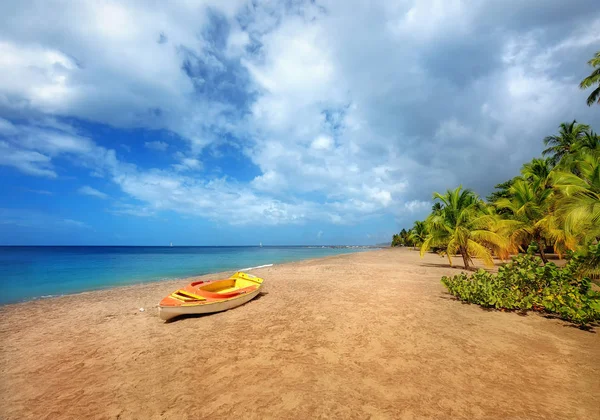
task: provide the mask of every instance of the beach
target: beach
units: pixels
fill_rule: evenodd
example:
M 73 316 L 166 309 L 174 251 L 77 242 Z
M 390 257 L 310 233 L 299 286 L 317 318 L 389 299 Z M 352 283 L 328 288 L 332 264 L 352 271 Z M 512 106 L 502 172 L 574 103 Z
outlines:
M 378 250 L 277 265 L 251 271 L 265 280 L 265 292 L 250 303 L 226 312 L 165 323 L 159 319 L 156 304 L 167 294 L 185 284 L 187 280 L 167 281 L 59 297 L 0 307 L 0 419 L 46 418 L 169 419 L 192 418 L 349 418 L 366 419 L 467 418 L 582 419 L 600 418 L 600 327 L 587 332 L 563 321 L 535 313 L 523 314 L 483 310 L 479 306 L 463 304 L 451 297 L 440 283 L 441 276 L 457 274 L 462 270 L 449 267 L 446 259 L 431 253 L 421 259 L 418 252 L 403 248 Z

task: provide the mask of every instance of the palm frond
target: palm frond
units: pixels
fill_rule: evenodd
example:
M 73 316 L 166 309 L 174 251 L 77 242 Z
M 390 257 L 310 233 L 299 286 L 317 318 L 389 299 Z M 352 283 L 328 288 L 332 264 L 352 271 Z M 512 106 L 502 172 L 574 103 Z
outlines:
M 581 89 L 585 89 L 590 87 L 595 84 L 600 82 L 600 68 L 593 70 L 591 74 L 580 82 L 580 87 Z
M 586 89 L 598 84 L 598 87 L 592 91 L 586 102 L 588 106 L 592 106 L 596 102 L 600 103 L 600 52 L 596 52 L 595 56 L 590 60 L 589 59 L 588 64 L 594 68 L 594 69 L 590 75 L 582 80 L 580 84 L 580 89 Z
M 423 257 L 425 253 L 431 247 L 431 243 L 433 239 L 433 238 L 431 235 L 427 237 L 421 246 L 420 252 L 420 256 Z
M 467 244 L 467 250 L 469 254 L 477 258 L 482 260 L 486 266 L 493 266 L 494 262 L 490 250 L 484 246 L 470 239 Z
M 600 85 L 598 88 L 594 89 L 587 99 L 587 101 L 586 102 L 588 106 L 592 106 L 596 101 L 599 105 L 600 103 Z M 600 84 L 600 81 L 597 82 Z

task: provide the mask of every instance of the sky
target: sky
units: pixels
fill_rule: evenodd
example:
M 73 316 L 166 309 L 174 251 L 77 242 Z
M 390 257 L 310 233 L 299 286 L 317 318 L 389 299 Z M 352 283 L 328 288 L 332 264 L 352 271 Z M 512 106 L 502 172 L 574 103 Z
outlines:
M 588 107 L 578 84 L 591 70 L 586 63 L 600 47 L 600 11 L 596 0 L 560 0 L 240 1 L 236 0 L 110 1 L 0 1 L 0 245 L 185 245 L 377 244 L 390 241 L 392 234 L 426 216 L 432 206 L 432 193 L 463 185 L 485 197 L 499 183 L 515 176 L 522 164 L 541 153 L 543 137 L 556 133 L 559 123 L 576 119 L 600 131 L 600 107 Z

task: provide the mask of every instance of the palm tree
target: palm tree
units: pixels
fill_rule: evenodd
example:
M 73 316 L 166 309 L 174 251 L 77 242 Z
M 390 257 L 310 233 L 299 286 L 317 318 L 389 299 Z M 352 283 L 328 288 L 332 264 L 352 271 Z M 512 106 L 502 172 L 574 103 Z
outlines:
M 589 155 L 595 156 L 597 160 L 600 159 L 600 137 L 594 132 L 590 130 L 580 139 L 574 144 L 569 153 L 563 156 L 559 165 L 554 169 L 559 171 L 572 172 L 578 174 L 578 163 L 582 156 Z
M 594 89 L 590 95 L 587 99 L 587 105 L 590 106 L 595 102 L 598 102 L 600 105 L 600 51 L 598 51 L 591 60 L 588 61 L 588 64 L 594 69 L 590 75 L 581 81 L 580 86 L 581 89 L 586 89 L 591 87 L 598 84 L 598 87 Z
M 532 159 L 531 162 L 524 164 L 521 170 L 521 177 L 527 181 L 534 184 L 533 188 L 548 188 L 550 181 L 550 173 L 552 170 L 552 163 L 551 158 L 543 159 Z
M 412 244 L 410 238 L 410 232 L 403 228 L 400 234 L 401 242 L 403 246 L 411 246 Z
M 556 166 L 564 156 L 570 153 L 576 143 L 585 136 L 586 132 L 590 130 L 590 126 L 583 124 L 578 124 L 575 119 L 572 123 L 561 123 L 559 127 L 559 134 L 557 135 L 547 136 L 544 140 L 544 145 L 549 146 L 541 153 L 545 156 L 550 154 L 550 161 L 553 166 Z
M 552 194 L 553 192 L 551 188 L 547 188 L 548 182 L 533 182 L 523 179 L 517 179 L 510 189 L 510 198 L 502 198 L 496 201 L 497 208 L 507 210 L 514 221 L 514 225 L 510 237 L 511 242 L 514 249 L 518 248 L 533 241 L 538 244 L 540 256 L 545 263 L 548 261 L 544 251 L 545 243 L 546 239 L 559 236 L 555 233 L 553 236 L 550 231 L 553 227 L 554 220 L 548 217 Z
M 497 191 L 492 192 L 486 199 L 490 204 L 496 201 L 501 198 L 509 198 L 510 194 L 509 190 L 515 181 L 514 177 L 513 179 L 504 182 L 496 185 L 494 187 Z
M 585 244 L 600 238 L 600 159 L 595 155 L 582 153 L 575 163 L 574 172 L 558 170 L 553 173 L 553 180 L 557 193 L 556 210 L 557 216 L 564 221 L 564 227 L 566 231 L 581 238 Z
M 413 227 L 409 233 L 409 237 L 414 247 L 421 246 L 424 242 L 426 238 L 427 234 L 427 227 L 425 221 L 415 221 Z
M 600 244 L 594 244 L 583 248 L 579 250 L 575 258 L 577 258 L 581 264 L 580 274 L 583 276 L 586 276 L 592 279 L 600 279 Z
M 582 153 L 596 155 L 597 157 L 600 156 L 600 136 L 592 130 L 588 131 L 590 132 L 586 132 L 585 136 L 578 142 L 576 150 L 577 153 Z
M 506 237 L 492 230 L 497 221 L 496 217 L 486 210 L 485 203 L 474 193 L 470 189 L 462 190 L 462 185 L 454 190 L 449 190 L 443 195 L 436 192 L 433 196 L 434 200 L 439 200 L 442 205 L 440 212 L 431 214 L 426 221 L 428 233 L 421 247 L 421 257 L 431 246 L 444 248 L 450 264 L 452 266 L 452 254 L 461 253 L 465 269 L 469 269 L 473 257 L 482 259 L 486 265 L 493 266 L 492 250 L 496 252 L 503 257 L 508 253 L 509 243 Z
M 433 204 L 432 209 L 432 213 L 435 214 L 439 214 L 441 212 L 442 208 L 442 207 L 441 203 L 437 202 Z

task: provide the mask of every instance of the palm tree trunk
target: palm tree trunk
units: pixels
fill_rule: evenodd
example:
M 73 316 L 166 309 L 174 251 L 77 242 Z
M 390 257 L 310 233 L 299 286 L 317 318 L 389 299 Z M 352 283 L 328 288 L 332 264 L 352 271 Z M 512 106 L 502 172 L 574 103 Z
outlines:
M 545 241 L 540 237 L 536 237 L 535 240 L 538 246 L 540 256 L 544 264 L 548 263 L 548 258 L 547 258 L 544 250 L 545 248 Z
M 545 249 L 545 245 L 543 244 L 539 244 L 539 253 L 542 260 L 544 264 L 548 263 L 548 259 L 545 254 L 544 247 Z
M 469 258 L 466 249 L 461 248 L 460 251 L 463 259 L 464 265 L 465 270 L 469 270 Z

